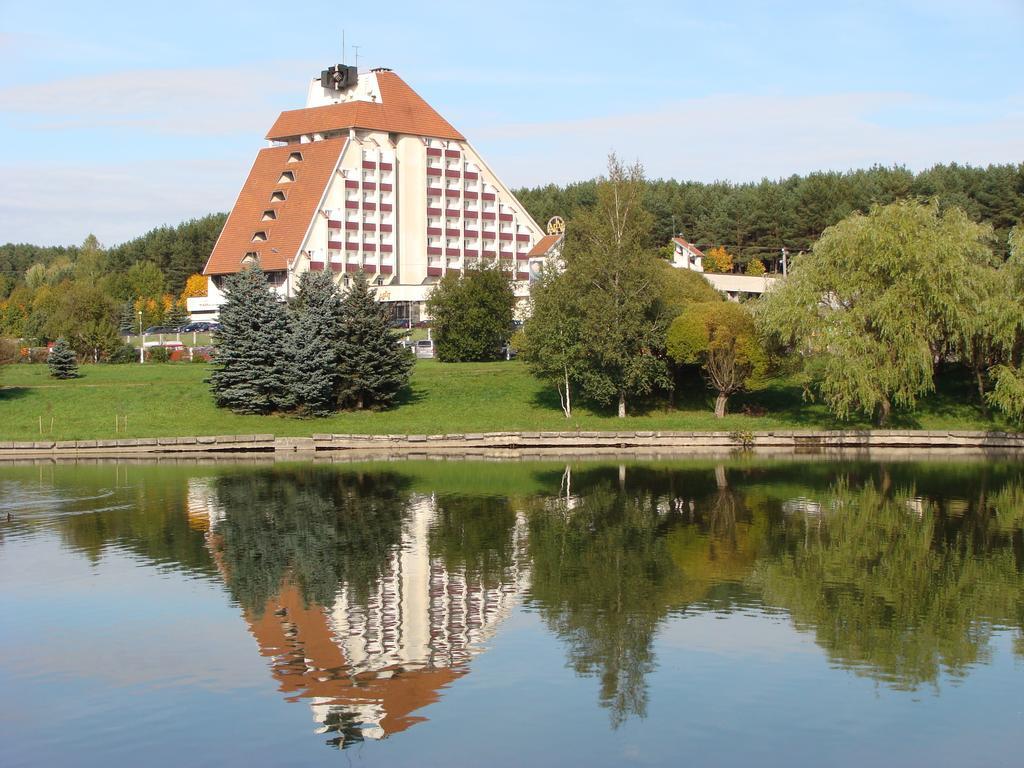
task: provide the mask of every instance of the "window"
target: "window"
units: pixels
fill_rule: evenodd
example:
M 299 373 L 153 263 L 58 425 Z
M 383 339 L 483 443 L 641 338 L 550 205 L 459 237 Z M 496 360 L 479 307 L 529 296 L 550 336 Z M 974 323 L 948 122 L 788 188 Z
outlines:
M 268 209 L 263 212 L 262 221 L 269 221 L 276 220 L 277 216 L 276 211 L 272 209 Z
M 267 240 L 267 233 L 264 231 L 257 231 L 252 238 L 252 242 L 263 242 Z
M 290 153 L 288 160 L 289 163 L 294 163 L 301 162 L 303 158 L 301 151 L 294 151 Z
M 384 282 L 384 278 L 380 276 L 376 278 L 376 285 L 379 286 L 383 286 Z
M 287 183 L 295 181 L 295 173 L 292 171 L 286 171 L 282 173 L 278 183 Z
M 281 190 L 275 190 L 271 196 L 271 202 L 282 202 L 286 200 L 286 193 Z

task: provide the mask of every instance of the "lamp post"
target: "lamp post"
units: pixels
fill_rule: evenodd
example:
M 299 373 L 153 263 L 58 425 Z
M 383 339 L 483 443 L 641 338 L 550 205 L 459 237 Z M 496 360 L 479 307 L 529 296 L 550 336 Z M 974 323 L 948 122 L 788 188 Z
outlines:
M 140 358 L 139 362 L 144 364 L 144 341 L 142 323 L 142 311 L 138 309 L 137 314 L 139 326 L 140 354 Z

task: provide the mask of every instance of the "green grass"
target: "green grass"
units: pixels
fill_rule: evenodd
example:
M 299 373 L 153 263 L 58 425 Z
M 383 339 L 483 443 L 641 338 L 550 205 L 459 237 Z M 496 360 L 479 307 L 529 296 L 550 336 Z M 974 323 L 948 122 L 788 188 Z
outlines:
M 866 422 L 837 422 L 822 405 L 803 402 L 800 381 L 793 376 L 773 380 L 766 389 L 729 402 L 735 413 L 719 421 L 712 416 L 710 398 L 698 381 L 684 389 L 676 410 L 659 401 L 634 405 L 630 418 L 617 419 L 612 412 L 579 407 L 570 420 L 562 416 L 555 391 L 534 379 L 521 362 L 442 364 L 435 361 L 417 361 L 410 387 L 397 407 L 383 412 L 342 413 L 325 419 L 303 419 L 281 416 L 242 416 L 215 407 L 205 381 L 210 369 L 206 364 L 83 365 L 79 379 L 60 381 L 49 378 L 46 365 L 8 365 L 0 371 L 0 440 L 71 439 L 269 433 L 285 437 L 321 433 L 452 433 L 515 430 L 743 430 L 864 427 Z M 1006 422 L 984 418 L 968 381 L 959 378 L 942 381 L 938 393 L 924 400 L 916 412 L 896 414 L 892 427 L 931 429 L 1008 429 Z M 127 416 L 127 430 L 115 431 L 115 418 Z

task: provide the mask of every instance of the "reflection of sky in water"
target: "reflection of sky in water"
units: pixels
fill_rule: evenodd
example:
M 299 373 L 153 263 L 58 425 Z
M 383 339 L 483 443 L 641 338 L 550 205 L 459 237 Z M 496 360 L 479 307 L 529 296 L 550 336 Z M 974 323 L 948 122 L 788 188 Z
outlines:
M 599 706 L 600 672 L 578 676 L 567 664 L 567 640 L 552 629 L 551 616 L 524 579 L 525 605 L 512 606 L 459 676 L 439 689 L 439 700 L 414 712 L 427 720 L 379 741 L 357 743 L 342 756 L 325 747 L 308 697 L 292 703 L 279 689 L 241 608 L 229 598 L 222 566 L 196 574 L 173 563 L 146 558 L 137 542 L 110 541 L 94 559 L 71 547 L 59 524 L 61 516 L 123 508 L 139 499 L 136 487 L 109 493 L 52 493 L 43 485 L 22 496 L 21 520 L 5 528 L 0 551 L 0 732 L 6 766 L 73 764 L 222 765 L 315 764 L 420 765 L 850 765 L 981 765 L 1013 763 L 1024 744 L 1024 662 L 1013 652 L 1014 631 L 998 629 L 988 641 L 988 652 L 955 677 L 942 670 L 934 680 L 904 691 L 838 663 L 819 645 L 813 628 L 798 630 L 786 609 L 766 605 L 749 589 L 741 590 L 728 570 L 727 597 L 689 599 L 663 613 L 655 622 L 643 717 L 627 717 L 613 730 L 606 707 Z M 805 501 L 821 500 L 833 515 L 841 506 L 810 492 L 793 504 L 777 503 L 781 522 L 801 514 L 815 525 L 796 520 L 797 540 L 819 524 Z M 909 496 L 897 510 L 915 525 L 930 514 L 925 496 Z M 680 538 L 673 556 L 682 557 L 692 540 Z M 16 505 L 8 482 L 4 502 Z M 486 529 L 475 544 L 486 548 Z M 963 515 L 963 502 L 948 506 Z

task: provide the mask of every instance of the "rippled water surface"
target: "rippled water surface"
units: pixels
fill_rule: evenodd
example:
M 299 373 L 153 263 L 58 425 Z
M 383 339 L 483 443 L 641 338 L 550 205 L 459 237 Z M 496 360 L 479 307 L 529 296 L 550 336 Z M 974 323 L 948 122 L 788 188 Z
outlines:
M 764 461 L 752 460 L 606 464 L 415 462 L 338 465 L 180 465 L 0 466 L 0 765 L 380 765 L 393 766 L 702 765 L 957 766 L 1020 765 L 1024 734 L 1024 468 L 1012 462 L 892 463 Z

